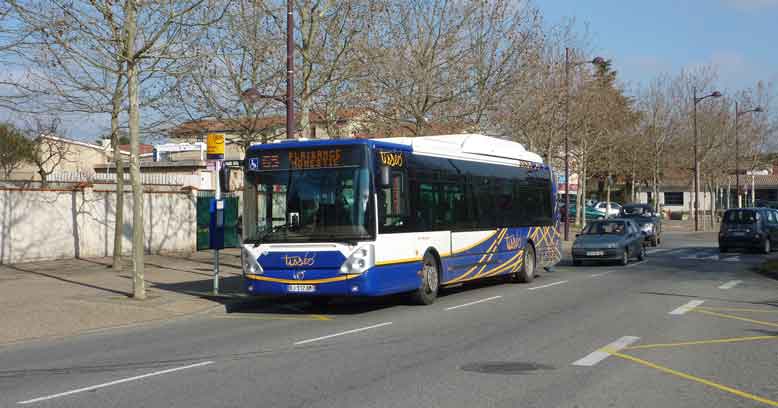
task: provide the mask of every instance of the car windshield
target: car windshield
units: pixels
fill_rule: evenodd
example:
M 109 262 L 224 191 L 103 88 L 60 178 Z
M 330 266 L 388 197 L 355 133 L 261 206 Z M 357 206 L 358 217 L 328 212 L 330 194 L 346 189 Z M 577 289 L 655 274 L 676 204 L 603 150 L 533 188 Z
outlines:
M 606 234 L 621 235 L 625 234 L 626 226 L 624 222 L 616 221 L 604 221 L 598 222 L 591 223 L 586 226 L 582 232 L 582 234 L 587 235 L 601 235 Z
M 728 211 L 725 217 L 725 222 L 731 224 L 750 224 L 755 223 L 757 219 L 757 215 L 755 211 L 751 210 L 734 210 L 732 211 Z
M 650 208 L 643 206 L 626 206 L 621 209 L 621 215 L 628 217 L 632 217 L 649 216 L 651 212 Z

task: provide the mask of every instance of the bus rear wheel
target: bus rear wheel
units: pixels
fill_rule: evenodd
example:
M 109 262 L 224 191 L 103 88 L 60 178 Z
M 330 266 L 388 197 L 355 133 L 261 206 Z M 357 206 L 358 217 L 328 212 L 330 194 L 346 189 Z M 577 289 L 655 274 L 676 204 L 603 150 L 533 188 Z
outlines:
M 523 262 L 522 266 L 519 271 L 515 273 L 513 277 L 515 281 L 522 283 L 527 283 L 532 282 L 535 275 L 536 260 L 534 247 L 528 243 L 524 249 Z
M 435 302 L 439 289 L 439 271 L 437 257 L 428 251 L 423 258 L 422 267 L 422 281 L 420 286 L 412 295 L 412 299 L 413 303 L 421 305 L 429 305 Z

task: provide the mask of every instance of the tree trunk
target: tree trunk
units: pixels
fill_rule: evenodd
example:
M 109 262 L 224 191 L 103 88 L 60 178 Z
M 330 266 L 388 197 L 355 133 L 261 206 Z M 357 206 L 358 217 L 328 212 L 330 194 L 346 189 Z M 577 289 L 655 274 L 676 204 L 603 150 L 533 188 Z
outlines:
M 111 128 L 111 140 L 113 147 L 114 162 L 116 167 L 116 190 L 115 213 L 114 238 L 112 267 L 115 271 L 119 271 L 123 269 L 122 262 L 122 245 L 124 230 L 124 216 L 123 212 L 124 208 L 124 168 L 122 156 L 119 146 L 118 127 L 119 129 L 119 114 L 121 109 L 122 93 L 122 76 L 118 75 L 112 101 Z
M 659 177 L 658 175 L 659 171 L 658 158 L 655 162 L 654 170 L 652 177 L 652 195 L 654 210 L 658 213 L 660 209 L 659 204 L 659 200 L 658 193 L 659 195 L 658 186 L 658 181 Z
M 130 170 L 133 202 L 133 246 L 132 250 L 133 262 L 133 297 L 140 300 L 146 297 L 144 277 L 144 233 L 143 210 L 143 193 L 140 176 L 139 141 L 140 137 L 139 112 L 139 100 L 138 61 L 131 57 L 134 53 L 137 24 L 136 5 L 135 0 L 127 0 L 126 37 L 128 90 L 129 110 L 129 133 L 131 145 Z
M 42 169 L 43 168 L 39 169 L 38 173 L 41 179 L 40 183 L 42 188 L 46 188 L 48 183 L 47 180 L 47 173 Z
M 583 179 L 579 183 L 582 187 L 583 193 L 582 197 L 583 201 L 582 203 L 581 220 L 581 226 L 584 226 L 586 223 L 586 215 L 585 208 L 586 204 L 587 184 L 587 170 L 588 170 L 585 164 L 582 171 Z

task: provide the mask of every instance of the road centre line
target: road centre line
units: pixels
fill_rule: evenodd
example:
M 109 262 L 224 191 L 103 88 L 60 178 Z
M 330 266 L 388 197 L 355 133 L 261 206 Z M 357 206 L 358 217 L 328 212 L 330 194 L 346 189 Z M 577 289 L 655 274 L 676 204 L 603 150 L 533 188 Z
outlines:
M 692 300 L 668 313 L 671 315 L 681 315 L 685 314 L 704 303 L 704 300 Z
M 648 254 L 653 254 L 660 253 L 670 251 L 673 249 L 652 249 L 645 252 Z
M 662 372 L 703 384 L 737 396 L 766 404 L 772 406 L 778 407 L 778 402 L 764 398 L 720 384 L 698 377 L 678 371 L 629 355 L 617 352 L 613 352 L 612 355 L 650 368 L 653 368 Z
M 606 275 L 611 273 L 610 271 L 609 272 L 605 272 L 594 274 L 589 275 L 592 277 L 598 277 Z
M 633 263 L 631 263 L 625 266 L 626 267 L 632 267 L 646 263 L 646 260 L 642 260 L 644 261 L 640 261 Z
M 369 326 L 337 333 L 333 334 L 305 340 L 295 342 L 294 345 L 300 345 L 314 342 L 344 335 L 351 334 L 364 331 L 381 327 L 387 326 L 392 324 L 392 322 L 385 322 L 383 323 L 377 324 Z
M 721 285 L 717 288 L 724 290 L 732 289 L 733 288 L 743 282 L 740 280 L 733 280 Z
M 485 302 L 501 298 L 503 296 L 499 295 L 475 301 L 459 305 L 446 308 L 444 309 L 447 311 L 465 307 Z
M 573 366 L 582 366 L 586 367 L 593 366 L 610 356 L 614 353 L 638 341 L 641 337 L 631 336 L 624 336 L 609 344 L 572 363 Z
M 555 282 L 548 284 L 539 286 L 528 288 L 528 290 L 534 290 L 541 289 L 558 285 L 563 284 L 568 282 L 568 280 L 565 280 L 561 281 Z
M 78 393 L 94 390 L 141 379 L 170 373 L 192 368 L 205 366 L 215 363 L 212 361 L 205 361 L 198 363 L 159 371 L 132 377 L 117 380 L 109 382 L 73 390 L 32 399 L 18 402 L 18 404 L 25 405 L 71 395 Z

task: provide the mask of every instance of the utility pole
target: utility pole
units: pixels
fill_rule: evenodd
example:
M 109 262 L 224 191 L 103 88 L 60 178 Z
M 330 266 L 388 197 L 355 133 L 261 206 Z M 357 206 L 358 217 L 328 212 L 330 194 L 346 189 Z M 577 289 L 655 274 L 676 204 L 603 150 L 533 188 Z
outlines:
M 571 215 L 569 201 L 570 188 L 569 167 L 569 99 L 570 95 L 569 84 L 569 57 L 570 49 L 566 47 L 565 50 L 565 60 L 564 71 L 565 79 L 564 83 L 565 89 L 565 116 L 564 139 L 564 148 L 565 162 L 564 166 L 565 170 L 565 213 L 564 236 L 565 241 L 569 241 L 569 224 Z M 577 211 L 581 211 L 583 209 L 577 209 Z
M 565 114 L 564 137 L 565 173 L 565 208 L 566 214 L 564 228 L 564 241 L 569 240 L 569 225 L 570 213 L 569 198 L 570 190 L 569 157 L 569 107 L 570 92 L 569 79 L 569 70 L 570 66 L 577 66 L 585 64 L 592 64 L 601 66 L 607 63 L 602 57 L 596 57 L 592 60 L 586 61 L 570 62 L 570 47 L 565 48 L 564 78 L 565 96 Z M 575 211 L 583 211 L 583 218 L 585 221 L 585 197 L 581 197 L 581 207 Z M 579 185 L 581 180 L 579 174 Z M 580 195 L 580 190 L 576 192 Z
M 739 176 L 740 171 L 739 168 L 739 142 L 738 131 L 739 117 L 747 113 L 758 113 L 763 112 L 762 108 L 758 106 L 752 109 L 741 111 L 739 109 L 739 105 L 738 101 L 735 101 L 735 117 L 734 126 L 735 148 L 736 174 L 736 184 L 737 202 L 738 208 L 742 208 L 742 199 L 740 187 Z
M 739 110 L 739 106 L 738 101 L 735 101 L 735 117 L 734 126 L 735 148 L 736 180 L 737 207 L 742 209 L 742 201 L 740 189 L 739 175 L 740 171 L 739 166 L 739 145 L 738 128 Z
M 700 169 L 698 158 L 698 142 L 697 119 L 697 104 L 703 100 L 712 97 L 717 98 L 722 96 L 720 92 L 715 91 L 708 95 L 698 98 L 696 86 L 692 86 L 693 94 L 693 122 L 694 144 L 694 152 L 693 156 L 694 164 L 694 192 L 693 196 L 694 206 L 694 230 L 695 232 L 699 230 L 698 215 L 699 204 L 698 197 Z
M 695 232 L 699 230 L 698 219 L 698 207 L 699 209 L 698 199 L 699 166 L 697 154 L 697 104 L 696 87 L 693 87 L 693 127 L 694 139 L 693 144 L 694 175 L 693 186 L 694 190 L 693 197 L 693 207 L 694 229 Z

